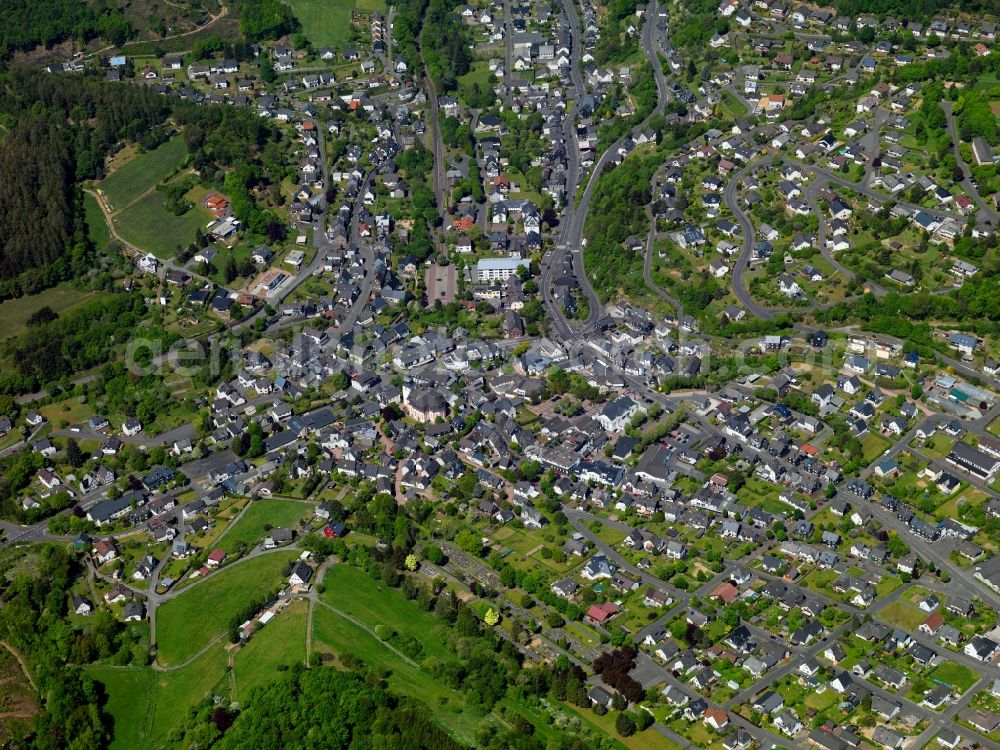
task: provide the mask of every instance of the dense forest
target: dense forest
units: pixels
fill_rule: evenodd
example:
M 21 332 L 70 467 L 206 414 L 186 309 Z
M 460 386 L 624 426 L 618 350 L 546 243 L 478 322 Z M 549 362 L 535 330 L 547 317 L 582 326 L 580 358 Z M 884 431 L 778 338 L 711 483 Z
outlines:
M 416 71 L 421 69 L 419 44 L 420 32 L 427 3 L 427 0 L 395 0 L 392 4 L 395 10 L 393 22 L 393 39 L 397 54 L 407 63 L 409 70 Z
M 461 750 L 469 746 L 460 744 L 430 720 L 427 707 L 411 699 L 396 696 L 387 687 L 383 676 L 366 671 L 340 672 L 330 668 L 306 669 L 298 664 L 276 681 L 251 689 L 239 713 L 205 700 L 193 711 L 185 728 L 169 738 L 167 747 L 227 750 L 247 747 L 262 748 L 304 747 L 331 750 L 342 748 L 382 748 L 394 750 Z M 487 722 L 477 733 L 475 747 L 481 750 L 582 750 L 606 745 L 589 744 L 568 730 L 546 743 L 534 735 L 535 727 L 513 710 L 503 719 L 509 730 Z M 551 669 L 527 671 L 521 688 L 526 695 L 551 690 L 556 700 L 571 700 L 579 705 L 587 705 L 585 676 L 580 669 L 562 663 Z
M 433 153 L 419 143 L 415 148 L 407 149 L 396 158 L 396 168 L 405 178 L 412 191 L 412 200 L 415 210 L 419 215 L 403 251 L 421 262 L 425 260 L 434 252 L 434 242 L 429 228 L 441 219 L 436 206 L 431 182 L 433 170 Z
M 13 365 L 0 376 L 0 393 L 19 393 L 32 390 L 43 384 L 58 380 L 72 373 L 105 363 L 111 358 L 117 343 L 134 334 L 146 311 L 144 300 L 138 295 L 116 294 L 104 296 L 68 313 L 34 327 L 17 337 L 3 343 L 2 355 Z M 151 341 L 169 342 L 168 334 L 152 327 L 142 329 L 142 336 Z
M 421 49 L 428 74 L 434 81 L 441 93 L 457 90 L 459 77 L 469 72 L 471 61 L 468 42 L 464 28 L 451 3 L 446 0 L 430 0 L 427 6 L 420 38 Z
M 0 262 L 0 278 L 9 279 L 37 266 L 52 263 L 63 256 L 65 249 L 71 245 L 75 228 L 79 229 L 74 210 L 74 160 L 71 145 L 66 141 L 64 129 L 56 122 L 30 115 L 21 119 L 0 145 L 0 171 L 5 177 L 0 183 L 0 220 L 3 226 L 2 255 Z
M 299 25 L 290 8 L 279 0 L 234 0 L 233 4 L 239 13 L 241 32 L 246 39 L 252 41 L 259 41 L 269 39 L 275 39 L 298 30 Z
M 92 0 L 85 2 L 78 0 L 4 0 L 0 5 L 0 59 L 10 57 L 14 52 L 31 50 L 37 46 L 47 47 L 66 40 L 88 40 L 99 36 L 115 46 L 125 41 L 133 31 L 123 13 L 106 0 Z
M 635 294 L 643 287 L 642 270 L 643 256 L 624 249 L 625 240 L 632 235 L 641 235 L 644 242 L 649 227 L 646 208 L 651 199 L 651 177 L 661 162 L 655 157 L 633 158 L 624 165 L 608 170 L 601 174 L 596 185 L 585 223 L 584 232 L 587 242 L 584 253 L 584 258 L 588 274 L 593 280 L 593 287 L 603 301 L 612 298 L 616 293 Z
M 167 101 L 139 87 L 112 87 L 95 80 L 77 76 L 55 77 L 41 72 L 15 69 L 0 76 L 0 119 L 9 129 L 0 146 L 0 169 L 5 177 L 0 183 L 0 299 L 33 292 L 63 280 L 80 277 L 90 266 L 90 252 L 83 219 L 81 195 L 75 184 L 79 179 L 101 177 L 104 158 L 121 139 L 154 145 L 163 137 L 162 125 L 168 112 Z
M 173 105 L 173 118 L 181 127 L 192 167 L 199 171 L 204 181 L 225 192 L 230 200 L 233 212 L 251 232 L 274 241 L 281 238 L 286 223 L 272 211 L 259 207 L 255 195 L 267 191 L 280 199 L 280 181 L 286 173 L 284 146 L 281 132 L 276 125 L 248 110 L 230 107 L 198 105 L 177 100 L 170 100 Z
M 218 748 L 222 750 L 249 748 L 313 747 L 334 750 L 352 748 L 406 748 L 414 750 L 461 750 L 460 746 L 444 731 L 429 721 L 427 709 L 418 704 L 390 693 L 382 681 L 357 673 L 347 673 L 329 669 L 298 669 L 292 670 L 283 678 L 250 691 L 244 702 L 245 706 L 237 715 L 207 702 L 201 705 L 178 747 Z

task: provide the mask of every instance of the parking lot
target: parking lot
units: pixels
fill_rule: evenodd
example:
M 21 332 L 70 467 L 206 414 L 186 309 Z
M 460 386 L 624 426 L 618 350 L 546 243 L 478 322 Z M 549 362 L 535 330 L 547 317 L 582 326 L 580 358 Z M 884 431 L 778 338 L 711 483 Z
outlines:
M 434 264 L 426 268 L 425 281 L 429 305 L 438 299 L 443 305 L 454 301 L 456 288 L 456 270 L 454 266 L 442 266 Z

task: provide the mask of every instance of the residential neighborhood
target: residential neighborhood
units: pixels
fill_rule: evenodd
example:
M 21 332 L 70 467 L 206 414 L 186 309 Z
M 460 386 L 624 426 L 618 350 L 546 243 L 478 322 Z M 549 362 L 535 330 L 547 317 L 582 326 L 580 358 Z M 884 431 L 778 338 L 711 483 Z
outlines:
M 12 294 L 0 422 L 2 605 L 14 623 L 51 616 L 52 658 L 99 680 L 116 745 L 144 747 L 246 736 L 260 687 L 330 668 L 386 688 L 460 747 L 514 746 L 512 731 L 538 747 L 761 748 L 987 748 L 1000 746 L 1000 334 L 997 289 L 1000 194 L 996 20 L 977 5 L 844 15 L 844 7 L 741 0 L 701 3 L 496 0 L 465 4 L 348 5 L 343 30 L 289 2 L 289 28 L 249 38 L 246 12 L 222 6 L 204 24 L 242 29 L 238 42 L 213 41 L 196 28 L 74 53 L 52 48 L 37 87 L 86 85 L 171 112 L 147 144 L 131 132 L 100 157 L 77 154 L 81 212 L 104 236 L 94 289 L 61 307 L 68 283 Z M 49 674 L 20 652 L 37 648 L 1 629 L 14 677 Z M 151 717 L 141 731 L 122 718 L 126 693 Z M 92 314 L 86 305 L 104 295 L 118 307 Z M 242 139 L 247 155 L 224 145 L 226 128 Z

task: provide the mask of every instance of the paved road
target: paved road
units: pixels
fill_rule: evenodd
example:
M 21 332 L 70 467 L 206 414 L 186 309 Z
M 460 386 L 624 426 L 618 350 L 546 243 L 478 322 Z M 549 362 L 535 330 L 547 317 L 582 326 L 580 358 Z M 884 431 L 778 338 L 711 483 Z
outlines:
M 541 286 L 543 302 L 551 320 L 553 332 L 558 339 L 568 339 L 572 337 L 573 331 L 554 295 L 553 285 L 554 274 L 562 271 L 567 252 L 580 256 L 580 248 L 568 248 L 569 237 L 576 207 L 575 200 L 580 178 L 579 147 L 576 132 L 575 116 L 567 114 L 563 119 L 563 140 L 567 161 L 566 188 L 566 202 L 560 222 L 560 230 L 554 250 L 543 260 Z M 563 11 L 569 32 L 571 50 L 570 76 L 571 86 L 566 98 L 578 101 L 587 93 L 581 70 L 581 56 L 582 39 L 577 11 L 573 0 L 562 0 Z M 582 259 L 578 262 L 573 259 L 574 274 L 578 280 L 592 310 L 599 309 L 599 301 L 582 273 Z
M 626 137 L 633 137 L 646 127 L 650 119 L 663 111 L 667 96 L 667 84 L 659 60 L 655 33 L 658 4 L 654 1 L 647 6 L 642 36 L 643 50 L 651 65 L 657 85 L 657 103 L 649 115 L 631 129 L 627 135 L 610 146 L 601 154 L 592 171 L 575 210 L 570 203 L 564 216 L 565 230 L 556 246 L 571 254 L 574 273 L 587 300 L 589 309 L 588 316 L 581 326 L 583 330 L 592 327 L 604 311 L 600 300 L 590 283 L 585 270 L 583 255 L 583 232 L 590 201 L 593 196 L 599 177 L 615 156 Z M 550 265 L 555 265 L 561 254 L 557 251 Z M 571 11 L 575 19 L 575 8 Z M 564 5 L 572 5 L 567 0 Z
M 785 155 L 782 160 L 787 164 L 791 164 L 824 177 L 827 181 L 848 189 L 882 204 L 892 202 L 911 211 L 922 211 L 939 219 L 953 219 L 964 223 L 964 217 L 956 213 L 937 208 L 928 208 L 899 200 L 883 192 L 866 185 L 864 181 L 856 182 L 848 179 L 838 173 L 825 168 L 810 164 Z
M 960 183 L 964 191 L 974 202 L 979 210 L 979 219 L 989 222 L 995 226 L 998 221 L 998 215 L 980 196 L 976 187 L 972 182 L 971 172 L 962 155 L 960 147 L 961 142 L 953 112 L 953 103 L 949 100 L 942 100 L 941 105 L 946 115 L 948 131 L 952 142 L 953 155 L 964 177 Z
M 826 236 L 828 229 L 827 219 L 819 208 L 816 199 L 816 195 L 819 191 L 827 186 L 827 180 L 821 176 L 817 176 L 805 190 L 805 201 L 818 217 L 818 228 L 817 239 L 820 252 L 827 261 L 839 273 L 849 280 L 853 280 L 857 276 L 854 272 L 839 262 L 835 257 L 826 240 Z M 886 295 L 886 290 L 872 282 L 867 282 L 868 289 L 876 296 L 880 297 Z M 865 175 L 866 179 L 870 173 L 870 169 Z
M 747 213 L 741 204 L 738 193 L 739 186 L 749 171 L 771 164 L 777 154 L 769 153 L 764 158 L 746 165 L 731 177 L 723 192 L 723 201 L 741 227 L 743 234 L 743 242 L 732 273 L 733 291 L 740 303 L 753 316 L 769 320 L 776 316 L 776 311 L 759 304 L 747 290 L 744 284 L 744 277 L 748 267 L 755 240 L 754 228 Z

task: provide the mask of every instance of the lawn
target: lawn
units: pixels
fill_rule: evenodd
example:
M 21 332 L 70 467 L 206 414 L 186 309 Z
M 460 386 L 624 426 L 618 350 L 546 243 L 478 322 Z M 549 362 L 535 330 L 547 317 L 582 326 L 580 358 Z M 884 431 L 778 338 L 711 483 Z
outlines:
M 173 671 L 157 673 L 147 667 L 133 667 L 121 668 L 94 666 L 85 670 L 102 684 L 109 697 L 105 708 L 113 718 L 114 739 L 110 745 L 111 749 L 133 750 L 152 747 L 153 738 L 162 738 L 182 723 L 191 707 L 215 690 L 218 684 L 225 676 L 227 667 L 225 649 L 220 645 L 214 647 L 186 667 Z
M 878 617 L 888 623 L 909 632 L 915 631 L 927 618 L 927 613 L 908 605 L 902 601 L 898 600 L 889 604 L 878 613 Z
M 146 746 L 148 729 L 149 703 L 153 686 L 153 673 L 151 669 L 143 667 L 129 668 L 119 668 L 95 666 L 87 668 L 88 674 L 103 684 L 108 697 L 105 709 L 113 718 L 113 740 L 109 748 L 115 749 L 128 750 Z
M 194 187 L 185 197 L 195 205 L 179 217 L 165 209 L 166 196 L 155 190 L 113 217 L 117 232 L 128 242 L 163 259 L 170 258 L 182 247 L 193 242 L 197 229 L 206 227 L 213 217 L 199 202 L 205 191 L 200 187 Z
M 288 0 L 288 4 L 304 30 L 309 40 L 317 48 L 328 46 L 335 48 L 343 48 L 347 43 L 351 27 L 351 11 L 355 8 L 364 11 L 378 11 L 384 15 L 386 11 L 385 0 Z
M 582 643 L 586 647 L 594 648 L 600 644 L 600 640 L 596 633 L 588 627 L 579 622 L 567 622 L 564 628 L 569 635 Z
M 241 547 L 252 548 L 261 542 L 266 535 L 266 526 L 284 528 L 294 527 L 301 520 L 311 512 L 312 506 L 301 502 L 273 499 L 259 499 L 254 501 L 239 520 L 229 528 L 215 545 L 230 554 L 235 554 Z
M 946 435 L 936 435 L 924 442 L 922 452 L 933 458 L 942 458 L 950 452 L 955 443 L 955 439 Z
M 879 599 L 893 592 L 902 585 L 902 581 L 898 576 L 892 575 L 884 575 L 881 579 L 877 585 L 876 583 L 876 594 Z
M 722 103 L 724 110 L 735 119 L 745 115 L 747 111 L 746 106 L 728 91 L 724 91 Z
M 604 735 L 614 740 L 618 746 L 623 746 L 632 750 L 676 750 L 679 746 L 651 727 L 628 738 L 620 737 L 615 728 L 617 712 L 609 712 L 603 716 L 599 716 L 591 710 L 574 707 L 564 703 L 560 706 L 568 715 L 579 717 L 583 726 L 590 725 L 596 728 Z M 706 727 L 706 737 L 711 737 Z M 695 726 L 704 727 L 699 721 Z M 699 745 L 699 747 L 708 747 L 708 745 Z
M 871 462 L 883 454 L 891 445 L 888 440 L 874 433 L 868 433 L 862 440 L 863 457 L 866 462 Z
M 831 595 L 832 591 L 831 587 L 834 581 L 838 578 L 838 574 L 833 570 L 816 569 L 809 573 L 802 579 L 801 584 L 813 590 Z
M 178 135 L 152 151 L 140 154 L 126 162 L 99 184 L 106 197 L 111 211 L 120 210 L 143 193 L 171 174 L 180 164 L 185 154 L 185 147 L 182 139 Z
M 111 239 L 104 215 L 96 198 L 88 193 L 84 193 L 84 199 L 85 219 L 88 230 L 88 235 L 95 249 L 99 251 L 104 251 Z
M 249 687 L 277 679 L 279 665 L 291 666 L 296 663 L 304 663 L 307 619 L 307 602 L 297 600 L 279 613 L 253 637 L 236 655 L 234 661 L 235 682 L 237 690 L 236 701 L 246 696 Z
M 625 532 L 613 527 L 600 524 L 600 527 L 594 532 L 600 540 L 614 547 L 620 544 L 623 540 L 625 536 Z
M 270 592 L 283 581 L 282 571 L 285 563 L 298 556 L 295 551 L 279 551 L 261 555 L 218 572 L 160 607 L 157 616 L 157 661 L 165 665 L 179 664 L 190 658 L 215 638 L 225 634 L 230 618 L 252 599 Z
M 494 77 L 486 62 L 479 61 L 472 64 L 469 72 L 459 78 L 458 81 L 460 94 L 466 99 L 476 83 L 481 90 L 492 90 Z
M 76 396 L 38 408 L 39 412 L 55 425 L 61 426 L 63 422 L 70 423 L 80 423 L 95 413 L 91 404 L 80 401 Z
M 952 661 L 944 661 L 929 673 L 928 677 L 933 680 L 950 686 L 964 693 L 972 687 L 979 679 L 979 675 L 970 668 Z
M 67 312 L 94 298 L 96 293 L 75 288 L 68 283 L 64 283 L 38 293 L 5 301 L 0 304 L 0 319 L 5 321 L 2 334 L 4 338 L 16 335 L 22 332 L 28 319 L 41 308 L 47 306 L 57 313 Z

